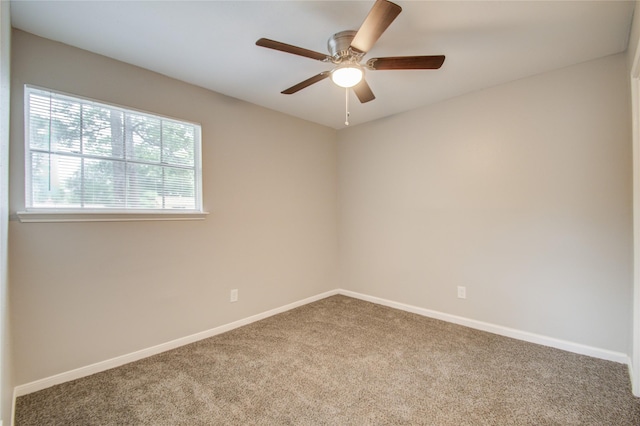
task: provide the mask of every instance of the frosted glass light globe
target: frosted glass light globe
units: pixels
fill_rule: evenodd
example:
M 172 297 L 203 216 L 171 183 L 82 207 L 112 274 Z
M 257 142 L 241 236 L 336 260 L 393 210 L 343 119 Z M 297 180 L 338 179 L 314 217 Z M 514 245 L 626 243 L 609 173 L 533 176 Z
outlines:
M 346 88 L 352 87 L 356 85 L 361 81 L 363 76 L 363 72 L 360 67 L 352 66 L 347 66 L 343 67 L 339 67 L 332 71 L 331 76 L 332 81 L 339 86 Z

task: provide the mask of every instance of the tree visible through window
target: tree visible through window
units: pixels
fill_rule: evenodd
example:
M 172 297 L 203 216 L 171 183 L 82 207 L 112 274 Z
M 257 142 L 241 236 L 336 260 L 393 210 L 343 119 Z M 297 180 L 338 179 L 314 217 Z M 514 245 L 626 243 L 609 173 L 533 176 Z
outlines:
M 201 211 L 200 125 L 162 117 L 26 86 L 25 90 L 26 128 L 26 209 L 82 210 L 176 210 Z

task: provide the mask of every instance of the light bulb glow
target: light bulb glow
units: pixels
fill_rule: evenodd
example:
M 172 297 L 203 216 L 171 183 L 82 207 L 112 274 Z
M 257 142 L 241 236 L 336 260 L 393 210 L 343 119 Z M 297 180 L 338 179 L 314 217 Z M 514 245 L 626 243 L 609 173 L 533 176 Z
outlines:
M 337 68 L 331 72 L 331 77 L 332 81 L 336 84 L 341 87 L 348 88 L 352 87 L 356 85 L 362 80 L 363 76 L 363 71 L 360 67 L 351 65 Z

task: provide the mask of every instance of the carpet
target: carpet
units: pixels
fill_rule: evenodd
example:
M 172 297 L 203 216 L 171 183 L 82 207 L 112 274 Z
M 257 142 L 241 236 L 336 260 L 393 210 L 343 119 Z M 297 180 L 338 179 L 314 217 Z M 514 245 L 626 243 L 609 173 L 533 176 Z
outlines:
M 640 425 L 640 400 L 631 394 L 627 366 L 492 334 L 343 296 L 333 296 L 219 335 L 116 368 L 20 397 L 16 401 L 15 425 L 445 425 Z

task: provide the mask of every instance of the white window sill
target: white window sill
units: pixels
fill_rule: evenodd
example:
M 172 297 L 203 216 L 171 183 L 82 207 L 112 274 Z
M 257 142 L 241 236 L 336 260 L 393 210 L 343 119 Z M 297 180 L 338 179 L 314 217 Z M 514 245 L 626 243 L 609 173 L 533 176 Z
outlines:
M 74 222 L 106 222 L 141 221 L 181 221 L 204 220 L 209 213 L 207 212 L 101 212 L 74 212 L 52 211 L 23 211 L 16 213 L 15 218 L 22 223 Z

